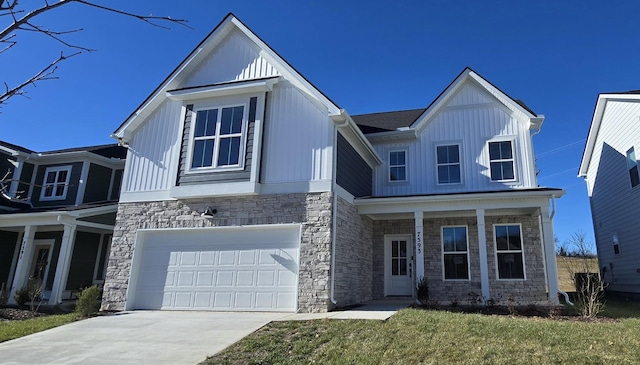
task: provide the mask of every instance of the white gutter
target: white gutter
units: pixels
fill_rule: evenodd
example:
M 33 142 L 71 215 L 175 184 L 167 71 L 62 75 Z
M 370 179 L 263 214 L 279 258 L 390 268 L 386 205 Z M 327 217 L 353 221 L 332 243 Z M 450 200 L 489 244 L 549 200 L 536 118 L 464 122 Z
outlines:
M 336 305 L 337 301 L 334 296 L 335 294 L 335 274 L 336 242 L 337 212 L 338 196 L 336 192 L 336 188 L 337 184 L 336 180 L 337 164 L 337 139 L 338 129 L 342 128 L 349 125 L 350 117 L 347 116 L 342 124 L 335 124 L 335 129 L 333 145 L 332 183 L 333 204 L 332 211 L 332 231 L 331 254 L 331 269 L 330 292 L 330 299 L 333 304 Z
M 556 196 L 552 194 L 551 200 L 552 210 L 549 216 L 551 222 L 553 219 L 555 215 L 557 210 L 556 203 Z M 558 288 L 558 293 L 562 294 L 565 299 L 566 303 L 574 307 L 574 303 L 570 301 L 569 296 L 566 292 L 563 291 Z

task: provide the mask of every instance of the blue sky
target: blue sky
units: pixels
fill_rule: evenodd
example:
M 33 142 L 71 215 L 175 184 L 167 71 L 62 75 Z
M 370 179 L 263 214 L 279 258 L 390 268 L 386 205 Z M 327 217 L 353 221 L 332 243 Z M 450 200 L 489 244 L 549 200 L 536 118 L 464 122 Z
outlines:
M 81 26 L 85 31 L 69 35 L 66 40 L 98 51 L 70 59 L 61 65 L 57 73 L 60 79 L 41 83 L 27 89 L 29 98 L 13 98 L 0 111 L 0 139 L 38 151 L 114 142 L 108 136 L 147 96 L 228 12 L 233 12 L 293 66 L 343 108 L 354 114 L 425 107 L 468 65 L 512 97 L 523 100 L 535 111 L 546 116 L 541 133 L 534 137 L 540 185 L 564 188 L 568 194 L 558 201 L 555 222 L 556 234 L 562 242 L 575 232 L 583 232 L 594 240 L 585 183 L 576 176 L 598 93 L 640 89 L 640 21 L 640 2 L 632 1 L 466 1 L 279 1 L 275 2 L 186 0 L 179 2 L 163 0 L 147 1 L 98 1 L 128 11 L 187 19 L 193 30 L 174 25 L 171 30 L 158 29 L 134 20 L 74 4 L 39 18 L 37 23 L 59 31 Z M 28 77 L 57 56 L 60 51 L 74 52 L 40 35 L 20 33 L 18 46 L 0 55 L 0 80 L 12 85 Z

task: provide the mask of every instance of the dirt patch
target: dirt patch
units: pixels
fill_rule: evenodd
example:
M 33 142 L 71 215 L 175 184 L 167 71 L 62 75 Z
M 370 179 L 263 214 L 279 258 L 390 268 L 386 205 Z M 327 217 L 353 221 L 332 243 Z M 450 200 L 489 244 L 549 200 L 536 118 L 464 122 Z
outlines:
M 42 307 L 35 311 L 31 311 L 27 309 L 23 309 L 15 307 L 0 307 L 0 322 L 5 321 L 17 321 L 24 320 L 57 314 L 67 313 L 69 312 L 62 309 L 63 308 L 53 307 Z

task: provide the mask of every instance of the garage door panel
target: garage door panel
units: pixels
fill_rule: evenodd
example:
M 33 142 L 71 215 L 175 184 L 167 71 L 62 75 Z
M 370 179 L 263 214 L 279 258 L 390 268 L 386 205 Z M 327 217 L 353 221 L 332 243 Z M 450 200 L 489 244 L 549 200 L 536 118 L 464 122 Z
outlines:
M 190 229 L 152 232 L 145 235 L 141 247 L 142 256 L 138 262 L 134 308 L 155 309 L 165 309 L 293 311 L 296 307 L 299 246 L 299 227 L 273 228 L 266 229 L 246 228 L 232 230 Z

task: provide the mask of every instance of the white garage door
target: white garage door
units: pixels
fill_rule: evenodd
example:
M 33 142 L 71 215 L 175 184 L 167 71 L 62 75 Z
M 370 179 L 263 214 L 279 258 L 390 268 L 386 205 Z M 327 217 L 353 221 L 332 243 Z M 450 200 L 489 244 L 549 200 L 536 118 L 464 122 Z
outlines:
M 253 227 L 167 230 L 146 231 L 139 236 L 132 271 L 132 284 L 127 302 L 127 309 L 221 310 L 228 311 L 296 311 L 300 231 L 300 225 L 258 226 Z

